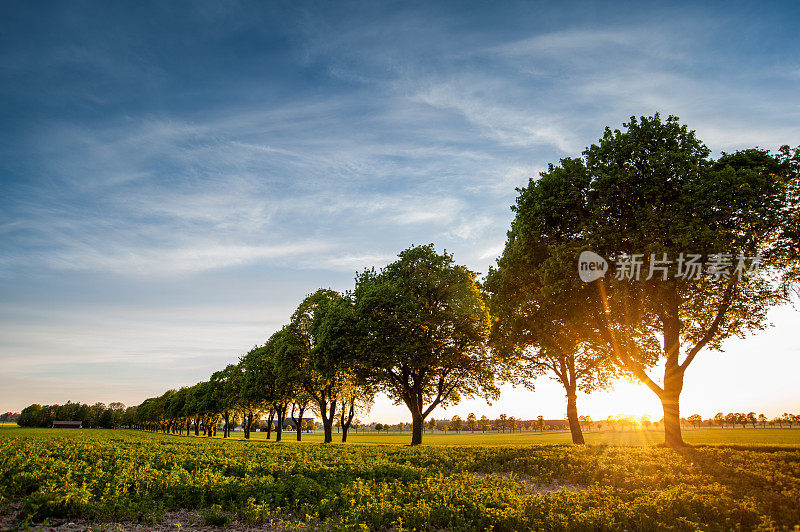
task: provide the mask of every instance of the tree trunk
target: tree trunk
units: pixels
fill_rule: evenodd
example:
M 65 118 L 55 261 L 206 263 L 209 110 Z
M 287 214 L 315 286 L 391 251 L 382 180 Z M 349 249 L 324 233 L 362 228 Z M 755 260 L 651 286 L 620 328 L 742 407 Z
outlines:
M 327 401 L 318 401 L 323 424 L 324 439 L 324 443 L 332 443 L 332 427 L 336 412 L 337 402 L 332 400 L 329 404 Z
M 351 425 L 354 415 L 354 401 L 350 401 L 349 408 L 347 415 L 345 415 L 345 410 L 343 406 L 342 411 L 341 420 L 342 434 L 342 443 L 346 442 L 348 431 Z
M 574 390 L 570 390 L 567 396 L 567 416 L 571 433 L 573 444 L 581 445 L 585 444 L 584 438 L 582 433 L 578 416 L 577 405 L 577 398 Z
M 276 434 L 276 442 L 280 442 L 282 438 L 283 426 L 285 419 L 287 405 L 284 404 L 276 408 L 277 419 Z
M 661 400 L 664 416 L 665 438 L 665 447 L 681 447 L 685 445 L 682 439 L 679 406 L 679 399 L 683 384 L 684 369 L 680 367 L 679 358 L 681 341 L 680 336 L 682 325 L 679 315 L 679 300 L 676 292 L 672 289 L 665 302 L 665 309 L 662 319 L 662 326 L 664 334 L 664 350 L 666 357 L 663 391 L 659 396 Z
M 270 410 L 267 422 L 267 434 L 266 439 L 269 440 L 271 439 L 272 425 L 273 424 L 274 412 Z
M 299 410 L 297 419 L 294 416 L 295 405 L 293 403 L 292 409 L 291 418 L 295 424 L 296 436 L 296 441 L 301 441 L 302 425 L 302 417 L 306 406 L 297 405 L 298 410 Z
M 665 392 L 661 397 L 662 406 L 664 415 L 665 446 L 670 447 L 681 447 L 685 445 L 682 438 L 680 422 L 679 401 L 679 395 L 674 393 L 669 394 Z
M 422 428 L 424 423 L 424 419 L 420 411 L 414 412 L 412 410 L 412 436 L 411 445 L 414 446 L 422 444 Z

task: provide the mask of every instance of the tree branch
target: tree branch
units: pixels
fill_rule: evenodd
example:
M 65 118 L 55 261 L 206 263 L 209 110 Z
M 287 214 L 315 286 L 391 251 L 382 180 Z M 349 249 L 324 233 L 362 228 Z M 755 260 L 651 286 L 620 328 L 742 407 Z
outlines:
M 726 313 L 732 302 L 735 283 L 735 279 L 732 275 L 724 294 L 721 304 L 713 321 L 706 332 L 700 340 L 688 353 L 686 358 L 683 363 L 679 365 L 680 371 L 685 371 L 700 350 L 711 340 L 718 330 Z

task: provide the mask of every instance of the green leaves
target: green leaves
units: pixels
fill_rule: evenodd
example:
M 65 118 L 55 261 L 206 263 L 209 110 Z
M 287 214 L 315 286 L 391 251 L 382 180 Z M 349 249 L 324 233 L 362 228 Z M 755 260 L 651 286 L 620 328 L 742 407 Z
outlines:
M 378 272 L 367 270 L 358 276 L 353 296 L 360 341 L 358 365 L 366 375 L 398 402 L 404 402 L 411 411 L 415 429 L 414 444 L 421 440 L 421 420 L 438 405 L 456 403 L 462 394 L 496 397 L 499 392 L 495 383 L 495 361 L 486 346 L 489 330 L 489 316 L 473 271 L 454 263 L 452 255 L 436 252 L 432 245 L 412 247 L 400 253 L 398 259 Z

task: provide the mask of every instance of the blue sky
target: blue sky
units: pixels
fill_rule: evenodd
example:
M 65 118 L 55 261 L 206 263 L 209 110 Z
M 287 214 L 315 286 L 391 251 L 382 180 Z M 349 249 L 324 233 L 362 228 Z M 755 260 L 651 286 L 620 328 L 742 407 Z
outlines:
M 800 38 L 796 29 L 800 4 L 662 3 L 332 3 L 37 3 L 8 1 L 0 5 L 0 321 L 0 410 L 18 410 L 32 402 L 115 401 L 135 404 L 170 387 L 192 384 L 232 361 L 280 327 L 303 296 L 321 286 L 349 289 L 356 269 L 382 265 L 410 244 L 431 242 L 454 253 L 457 260 L 484 274 L 502 249 L 516 188 L 560 157 L 573 156 L 600 137 L 605 126 L 619 127 L 630 115 L 678 114 L 715 153 L 757 145 L 768 148 L 800 143 Z M 714 410 L 800 410 L 792 374 L 797 375 L 800 343 L 791 332 L 799 314 L 782 308 L 772 314 L 777 325 L 752 342 L 729 342 L 726 354 L 706 353 L 690 370 L 684 404 Z M 493 408 L 473 401 L 442 414 L 505 411 L 523 417 L 563 415 L 563 391 L 544 381 L 536 393 L 508 390 Z M 618 397 L 627 394 L 645 411 L 659 410 L 649 391 L 623 384 L 617 396 L 601 395 L 588 402 L 594 417 L 620 412 Z M 407 418 L 405 410 L 381 400 L 371 417 L 395 421 Z M 748 368 L 753 345 L 762 345 L 759 369 Z M 742 393 L 754 381 L 764 387 Z

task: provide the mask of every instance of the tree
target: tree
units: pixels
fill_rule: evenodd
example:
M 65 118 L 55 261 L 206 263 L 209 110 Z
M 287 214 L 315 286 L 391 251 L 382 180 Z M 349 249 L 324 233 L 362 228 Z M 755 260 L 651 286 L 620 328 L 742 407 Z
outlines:
M 751 424 L 753 428 L 756 428 L 756 423 L 758 422 L 758 418 L 755 412 L 749 412 L 746 417 L 747 421 L 747 422 Z
M 639 120 L 632 118 L 623 131 L 607 129 L 599 143 L 588 147 L 580 159 L 563 159 L 558 167 L 551 166 L 541 179 L 562 176 L 556 191 L 543 196 L 551 212 L 542 214 L 541 224 L 554 234 L 562 234 L 571 245 L 565 248 L 577 265 L 579 247 L 596 253 L 617 265 L 612 273 L 586 284 L 596 289 L 590 307 L 599 322 L 590 330 L 602 335 L 605 353 L 612 355 L 618 366 L 641 380 L 659 397 L 664 413 L 665 444 L 674 447 L 682 446 L 679 403 L 685 372 L 702 348 L 719 349 L 726 338 L 743 335 L 763 328 L 768 308 L 786 300 L 798 276 L 798 173 L 800 150 L 791 151 L 785 146 L 776 156 L 758 148 L 723 155 L 716 161 L 709 158 L 710 151 L 674 116 L 664 121 L 657 115 Z M 757 256 L 761 269 L 735 275 L 738 256 L 749 257 L 748 271 Z M 703 267 L 698 276 L 687 270 L 686 259 L 698 254 Z M 664 373 L 660 383 L 646 372 L 660 359 L 664 360 Z M 636 276 L 636 259 L 644 275 Z
M 508 418 L 507 414 L 501 414 L 498 419 L 497 422 L 497 427 L 501 429 L 504 434 L 507 425 Z
M 267 427 L 267 436 L 269 440 L 273 425 L 276 432 L 276 440 L 281 441 L 284 420 L 289 399 L 284 389 L 280 385 L 275 359 L 275 355 L 280 338 L 281 330 L 271 336 L 264 346 L 252 348 L 242 359 L 241 363 L 244 372 L 240 400 L 243 410 L 243 428 L 246 438 L 250 437 L 248 419 L 256 412 L 260 410 L 267 410 L 268 414 Z M 273 424 L 273 418 L 277 416 L 277 423 Z
M 410 247 L 399 254 L 399 259 L 379 271 L 367 270 L 357 276 L 354 294 L 356 321 L 360 335 L 359 364 L 363 375 L 397 402 L 407 405 L 412 417 L 412 445 L 421 444 L 424 419 L 438 406 L 458 403 L 462 396 L 480 396 L 490 399 L 500 395 L 495 380 L 495 359 L 486 346 L 489 329 L 489 316 L 474 272 L 455 264 L 451 254 L 436 252 L 432 245 Z
M 761 424 L 762 428 L 765 428 L 767 423 L 767 417 L 762 413 L 758 415 L 758 422 Z
M 489 426 L 489 421 L 487 417 L 488 416 L 482 415 L 478 423 L 483 434 Z
M 687 418 L 688 422 L 697 429 L 702 423 L 702 417 L 698 414 L 693 414 Z
M 467 418 L 467 429 L 474 433 L 475 430 L 477 426 L 477 421 L 476 417 L 474 413 L 469 413 L 468 417 Z
M 580 208 L 580 196 L 574 195 L 575 181 L 581 178 L 580 163 L 563 160 L 563 168 L 552 168 L 537 181 L 531 180 L 527 188 L 521 189 L 512 210 L 515 214 L 503 253 L 489 273 L 484 284 L 489 296 L 490 311 L 494 317 L 490 341 L 492 349 L 500 355 L 514 382 L 534 390 L 534 382 L 539 376 L 548 375 L 563 386 L 567 400 L 566 411 L 573 443 L 584 444 L 577 407 L 577 390 L 587 393 L 609 385 L 615 372 L 612 357 L 603 348 L 593 305 L 594 287 L 582 282 L 575 273 L 575 257 L 583 247 L 578 219 L 568 219 L 570 214 L 554 220 L 553 213 L 559 210 L 575 211 Z
M 436 418 L 430 418 L 429 422 L 428 423 L 428 428 L 430 431 L 434 431 L 436 429 L 437 423 L 435 419 Z M 412 429 L 413 431 L 413 426 Z
M 304 299 L 293 314 L 290 323 L 286 326 L 280 350 L 279 367 L 283 373 L 290 375 L 302 389 L 303 393 L 313 401 L 316 410 L 322 417 L 325 443 L 332 442 L 332 428 L 338 408 L 343 441 L 346 441 L 347 433 L 358 406 L 367 407 L 373 402 L 374 390 L 360 379 L 354 370 L 355 352 L 357 348 L 356 328 L 353 302 L 337 292 L 327 289 L 320 289 Z
M 462 428 L 463 422 L 459 415 L 454 415 L 451 420 L 450 427 L 451 429 L 457 431 L 455 432 L 459 432 Z
M 215 406 L 221 414 L 224 423 L 223 432 L 223 437 L 226 438 L 230 436 L 230 423 L 235 411 L 239 405 L 241 380 L 241 376 L 240 367 L 235 364 L 230 364 L 223 370 L 213 373 L 210 380 L 211 388 L 210 393 L 212 393 Z

